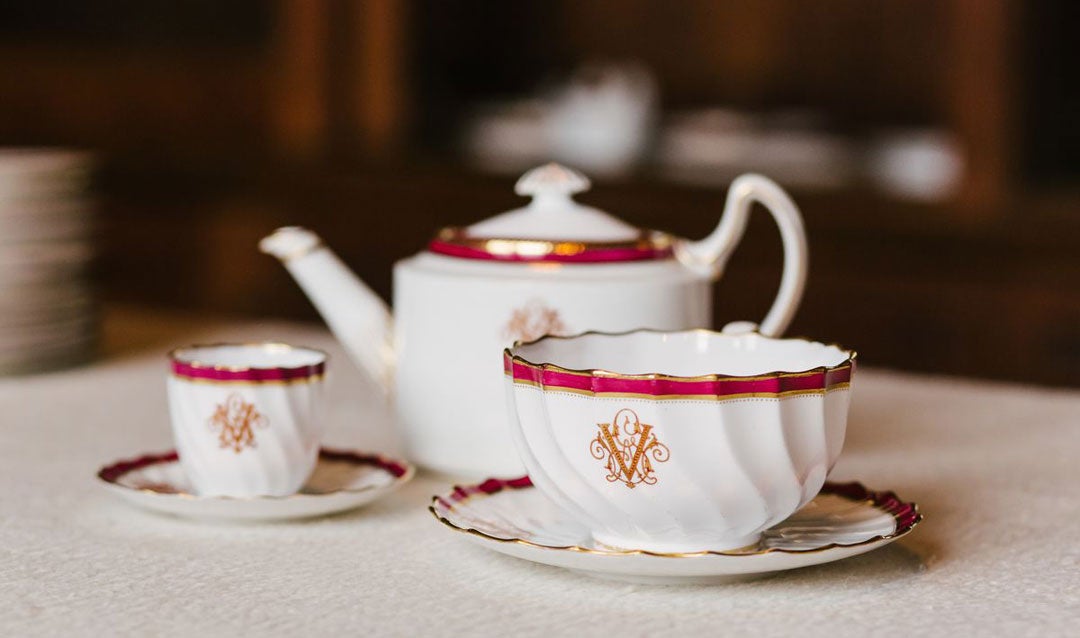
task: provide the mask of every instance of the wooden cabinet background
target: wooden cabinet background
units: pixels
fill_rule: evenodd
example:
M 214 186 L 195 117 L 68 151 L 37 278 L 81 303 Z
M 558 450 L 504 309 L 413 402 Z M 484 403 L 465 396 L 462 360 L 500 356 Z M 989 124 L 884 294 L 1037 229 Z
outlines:
M 1079 78 L 1062 76 L 1076 67 L 1061 60 L 1077 47 L 1060 34 L 1052 42 L 1040 40 L 1073 11 L 1062 1 L 1029 6 L 1003 0 L 803 0 L 711 1 L 602 0 L 504 3 L 313 0 L 182 2 L 120 0 L 90 7 L 29 3 L 0 6 L 0 143 L 77 145 L 101 152 L 102 252 L 98 275 L 108 300 L 222 312 L 313 318 L 315 314 L 278 265 L 255 250 L 257 239 L 280 224 L 313 226 L 380 292 L 389 295 L 391 262 L 420 249 L 438 226 L 471 221 L 520 204 L 509 178 L 481 174 L 463 167 L 453 142 L 463 116 L 475 101 L 524 92 L 584 60 L 634 58 L 657 72 L 667 109 L 723 102 L 751 110 L 805 105 L 825 113 L 839 130 L 855 134 L 887 126 L 940 126 L 957 133 L 967 152 L 968 172 L 956 199 L 938 205 L 905 204 L 858 187 L 832 193 L 795 192 L 811 233 L 812 269 L 806 301 L 792 331 L 853 345 L 867 364 L 1065 385 L 1080 384 L 1080 200 L 1075 152 L 1078 129 L 1063 114 Z M 640 224 L 698 237 L 713 227 L 725 194 L 720 190 L 672 185 L 644 171 L 627 179 L 601 181 L 582 199 Z M 716 322 L 759 316 L 766 310 L 779 275 L 779 246 L 769 221 L 758 215 L 717 294 Z

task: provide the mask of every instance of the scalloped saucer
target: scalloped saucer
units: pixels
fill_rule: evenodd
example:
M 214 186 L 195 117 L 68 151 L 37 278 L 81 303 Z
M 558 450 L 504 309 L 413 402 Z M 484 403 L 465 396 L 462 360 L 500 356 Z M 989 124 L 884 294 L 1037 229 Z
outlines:
M 858 483 L 826 483 L 817 497 L 786 520 L 766 531 L 757 545 L 732 551 L 661 554 L 638 550 L 622 550 L 603 547 L 591 539 L 588 529 L 566 515 L 524 477 L 512 480 L 489 479 L 481 484 L 455 488 L 450 493 L 434 498 L 429 510 L 442 524 L 495 551 L 539 563 L 561 567 L 599 578 L 650 584 L 714 583 L 835 561 L 879 548 L 909 533 L 922 518 L 915 503 L 904 502 L 891 492 L 873 492 Z
M 157 512 L 186 517 L 224 521 L 246 522 L 281 520 L 312 517 L 350 510 L 380 498 L 410 480 L 415 472 L 414 467 L 403 460 L 351 451 L 322 448 L 313 474 L 297 494 L 283 497 L 254 497 L 250 498 L 202 497 L 190 493 L 191 488 L 175 451 L 116 462 L 101 469 L 96 475 L 106 488 L 131 503 Z

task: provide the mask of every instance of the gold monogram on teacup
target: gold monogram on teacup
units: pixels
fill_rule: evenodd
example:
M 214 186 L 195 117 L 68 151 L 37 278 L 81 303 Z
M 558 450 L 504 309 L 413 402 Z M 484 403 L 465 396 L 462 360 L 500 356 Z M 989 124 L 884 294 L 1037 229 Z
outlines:
M 608 474 L 604 477 L 610 482 L 622 481 L 628 488 L 633 489 L 639 484 L 654 485 L 658 480 L 652 462 L 663 463 L 670 458 L 670 450 L 658 440 L 652 425 L 642 423 L 634 411 L 624 408 L 617 412 L 611 423 L 598 423 L 598 433 L 590 444 L 590 451 L 593 457 L 604 462 Z
M 259 428 L 264 428 L 268 426 L 268 418 L 258 411 L 253 403 L 245 402 L 239 394 L 233 393 L 227 397 L 226 401 L 216 406 L 213 414 L 208 420 L 209 426 L 218 433 L 220 448 L 230 448 L 237 454 L 241 453 L 245 448 L 256 448 L 254 429 Z

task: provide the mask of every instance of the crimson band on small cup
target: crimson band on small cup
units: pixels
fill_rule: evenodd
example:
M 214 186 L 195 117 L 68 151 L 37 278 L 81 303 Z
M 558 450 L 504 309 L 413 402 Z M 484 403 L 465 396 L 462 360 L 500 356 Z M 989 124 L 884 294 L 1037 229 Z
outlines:
M 298 380 L 322 376 L 325 371 L 325 362 L 320 362 L 312 365 L 289 368 L 255 368 L 234 370 L 193 365 L 186 362 L 174 360 L 171 364 L 171 371 L 177 376 L 189 379 L 199 379 L 211 381 L 247 381 L 251 382 L 268 381 L 285 381 Z

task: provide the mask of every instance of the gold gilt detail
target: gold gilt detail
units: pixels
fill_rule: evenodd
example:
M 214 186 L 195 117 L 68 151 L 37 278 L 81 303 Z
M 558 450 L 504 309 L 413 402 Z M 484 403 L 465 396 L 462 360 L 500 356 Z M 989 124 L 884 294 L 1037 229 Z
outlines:
M 590 443 L 590 452 L 594 458 L 604 462 L 607 473 L 605 477 L 609 482 L 623 482 L 630 490 L 641 484 L 652 485 L 657 483 L 657 477 L 652 463 L 665 463 L 671 455 L 669 449 L 657 439 L 652 425 L 642 423 L 634 411 L 624 408 L 617 412 L 611 423 L 598 423 L 598 433 Z
M 513 310 L 509 321 L 505 324 L 503 336 L 509 340 L 520 341 L 530 341 L 546 335 L 558 335 L 567 333 L 567 328 L 557 310 L 549 307 L 539 300 L 533 299 L 522 307 Z
M 221 448 L 226 449 L 230 448 L 237 454 L 241 453 L 245 448 L 256 448 L 254 429 L 267 427 L 269 423 L 268 418 L 257 411 L 254 404 L 245 402 L 239 394 L 232 392 L 222 404 L 217 405 L 214 413 L 208 421 L 209 426 L 218 433 L 218 437 Z

